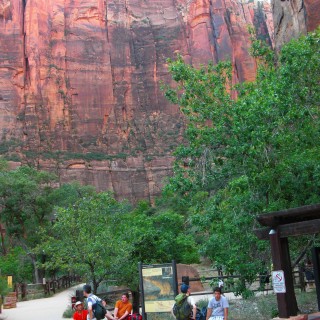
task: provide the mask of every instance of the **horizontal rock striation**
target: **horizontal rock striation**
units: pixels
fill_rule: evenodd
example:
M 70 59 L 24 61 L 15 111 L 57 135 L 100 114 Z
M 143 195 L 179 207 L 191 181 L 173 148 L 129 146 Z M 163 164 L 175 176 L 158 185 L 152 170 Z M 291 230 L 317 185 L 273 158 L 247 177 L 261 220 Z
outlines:
M 273 28 L 270 5 L 259 1 L 213 0 L 85 0 L 0 0 L 0 152 L 14 162 L 30 163 L 40 168 L 56 172 L 61 182 L 75 180 L 95 185 L 98 190 L 113 190 L 118 198 L 127 198 L 133 202 L 143 198 L 153 199 L 160 191 L 164 179 L 170 175 L 173 160 L 172 152 L 178 144 L 183 143 L 184 120 L 177 107 L 170 104 L 166 101 L 160 88 L 162 82 L 170 82 L 166 60 L 179 52 L 187 61 L 196 65 L 210 61 L 217 62 L 224 59 L 231 59 L 236 81 L 253 80 L 256 72 L 256 64 L 248 52 L 250 45 L 248 25 L 254 26 L 260 37 L 271 43 Z

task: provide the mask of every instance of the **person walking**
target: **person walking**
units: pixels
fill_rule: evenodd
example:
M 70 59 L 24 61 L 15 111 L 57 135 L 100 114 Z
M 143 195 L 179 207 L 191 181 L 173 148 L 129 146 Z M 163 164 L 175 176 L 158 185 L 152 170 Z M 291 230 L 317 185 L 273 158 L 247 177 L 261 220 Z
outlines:
M 94 313 L 96 306 L 97 303 L 102 301 L 101 299 L 92 293 L 92 289 L 91 286 L 86 284 L 83 288 L 83 294 L 87 299 L 88 318 L 88 320 L 96 320 L 95 314 Z

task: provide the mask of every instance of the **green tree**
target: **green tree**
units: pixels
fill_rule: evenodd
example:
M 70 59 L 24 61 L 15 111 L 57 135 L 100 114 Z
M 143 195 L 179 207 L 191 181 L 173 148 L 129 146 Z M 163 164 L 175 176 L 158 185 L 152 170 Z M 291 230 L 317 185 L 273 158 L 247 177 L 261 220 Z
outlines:
M 244 280 L 251 282 L 257 273 L 269 259 L 265 244 L 257 241 L 252 232 L 256 214 L 320 202 L 319 156 L 320 152 L 319 134 L 320 78 L 319 30 L 286 44 L 275 61 L 266 49 L 260 50 L 256 42 L 253 49 L 254 55 L 266 54 L 267 58 L 260 57 L 260 64 L 256 81 L 232 87 L 231 66 L 229 62 L 222 62 L 215 66 L 211 65 L 197 69 L 185 64 L 181 57 L 169 63 L 169 69 L 176 84 L 175 88 L 167 88 L 166 95 L 169 100 L 179 105 L 187 120 L 186 144 L 179 147 L 176 152 L 177 159 L 174 170 L 174 175 L 165 189 L 166 195 L 178 194 L 181 202 L 187 205 L 197 231 L 202 234 L 202 252 L 216 262 L 224 266 L 228 272 L 238 273 L 243 276 L 240 291 L 245 289 Z
M 133 307 L 137 312 L 139 309 L 139 278 L 137 266 L 139 262 L 146 264 L 168 263 L 174 260 L 179 263 L 198 263 L 199 259 L 198 248 L 189 229 L 189 224 L 183 216 L 172 211 L 161 207 L 151 207 L 149 203 L 142 201 L 130 212 L 125 216 L 126 225 L 123 225 L 124 231 L 121 235 L 122 241 L 132 244 L 129 259 L 116 270 L 114 277 L 119 285 L 126 285 L 132 290 L 133 296 Z
M 33 276 L 33 267 L 30 260 L 26 255 L 24 250 L 20 247 L 15 247 L 10 250 L 6 255 L 0 257 L 0 265 L 1 275 L 12 275 L 14 283 L 32 282 Z
M 113 280 L 118 271 L 119 267 L 128 263 L 131 250 L 131 244 L 123 240 L 122 234 L 124 233 L 123 227 L 126 223 L 125 218 L 125 214 L 130 210 L 130 206 L 125 202 L 117 202 L 110 193 L 99 193 L 101 194 L 90 195 L 80 199 L 72 205 L 64 208 L 61 207 L 56 209 L 56 220 L 54 224 L 50 235 L 45 234 L 44 241 L 38 248 L 38 252 L 44 249 L 48 258 L 45 266 L 48 270 L 53 269 L 57 269 L 69 271 L 73 270 L 84 276 L 86 280 L 92 281 L 95 293 L 99 285 L 104 280 Z
M 188 224 L 184 217 L 181 215 L 169 210 L 156 210 L 156 212 L 148 215 L 149 208 L 142 209 L 138 207 L 134 211 L 130 216 L 130 234 L 134 249 L 132 253 L 132 257 L 136 262 L 151 263 L 166 263 L 174 260 L 178 263 L 195 263 L 199 262 L 199 256 L 197 246 L 191 233 L 188 229 Z
M 0 276 L 0 302 L 2 302 L 2 297 L 6 295 L 9 291 L 8 285 L 7 283 L 7 279 L 4 277 Z
M 62 184 L 59 188 L 55 188 L 50 196 L 50 202 L 54 203 L 56 207 L 67 207 L 71 204 L 75 203 L 80 199 L 84 197 L 93 196 L 96 192 L 94 186 L 88 185 L 80 185 L 80 183 L 76 181 L 74 181 L 74 182 Z
M 0 172 L 0 201 L 1 209 L 0 223 L 5 225 L 7 236 L 12 244 L 20 246 L 25 250 L 25 254 L 30 258 L 34 266 L 35 276 L 35 282 L 40 282 L 40 276 L 36 265 L 38 257 L 33 254 L 32 250 L 39 240 L 38 231 L 39 227 L 46 227 L 50 222 L 50 216 L 52 213 L 54 203 L 50 199 L 53 188 L 56 181 L 55 176 L 47 172 L 39 171 L 26 166 L 22 166 L 15 170 L 4 170 Z

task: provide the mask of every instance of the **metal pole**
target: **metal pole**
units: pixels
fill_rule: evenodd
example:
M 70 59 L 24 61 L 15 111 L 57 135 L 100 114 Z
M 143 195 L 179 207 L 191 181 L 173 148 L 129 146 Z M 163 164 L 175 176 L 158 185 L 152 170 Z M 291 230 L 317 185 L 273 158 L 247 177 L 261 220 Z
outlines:
M 140 289 L 142 300 L 142 316 L 143 320 L 147 320 L 147 316 L 145 312 L 145 304 L 144 293 L 143 278 L 142 267 L 142 263 L 140 262 L 138 263 L 139 273 L 139 277 L 140 281 L 139 286 L 140 284 Z
M 175 296 L 178 295 L 179 291 L 178 293 L 178 287 L 177 270 L 176 261 L 174 260 L 172 260 L 173 276 L 173 287 Z

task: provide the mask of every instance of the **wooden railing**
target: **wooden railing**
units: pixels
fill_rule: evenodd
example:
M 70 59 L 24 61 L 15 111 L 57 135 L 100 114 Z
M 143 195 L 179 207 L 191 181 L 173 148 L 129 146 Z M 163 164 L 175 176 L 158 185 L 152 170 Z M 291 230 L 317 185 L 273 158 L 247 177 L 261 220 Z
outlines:
M 224 275 L 220 274 L 222 275 L 209 277 L 189 278 L 189 281 L 192 282 L 200 281 L 203 283 L 211 283 L 209 284 L 216 283 L 211 287 L 219 287 L 219 280 L 224 281 L 223 292 L 227 293 L 229 292 L 233 292 L 234 287 L 234 283 L 237 279 L 241 279 L 239 275 Z M 292 272 L 293 278 L 294 286 L 302 291 L 306 291 L 306 288 L 313 288 L 312 284 L 314 284 L 314 280 L 307 279 L 305 272 L 302 268 L 297 268 Z M 267 275 L 259 275 L 255 280 L 248 288 L 253 291 L 272 291 L 271 274 Z M 200 295 L 212 293 L 211 290 L 207 292 L 193 292 L 192 295 Z M 216 269 L 211 271 L 217 273 Z M 180 285 L 183 282 L 179 282 Z
M 78 276 L 63 276 L 56 279 L 47 280 L 45 284 L 30 284 L 22 283 L 16 284 L 14 290 L 17 294 L 18 300 L 33 299 L 43 297 L 43 296 L 53 294 L 60 290 L 68 288 L 77 283 L 81 283 L 81 278 Z

